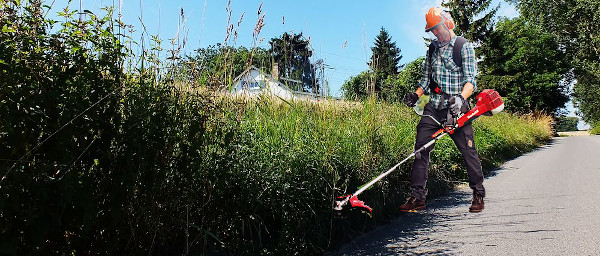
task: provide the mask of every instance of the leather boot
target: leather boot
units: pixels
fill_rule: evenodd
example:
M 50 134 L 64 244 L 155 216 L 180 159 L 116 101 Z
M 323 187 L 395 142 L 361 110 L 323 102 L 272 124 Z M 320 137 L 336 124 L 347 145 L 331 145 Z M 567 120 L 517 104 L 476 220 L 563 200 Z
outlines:
M 426 207 L 425 201 L 421 200 L 417 200 L 416 198 L 411 196 L 407 199 L 406 203 L 400 206 L 399 209 L 402 212 L 415 212 L 419 210 L 424 210 Z
M 483 198 L 479 193 L 475 192 L 473 194 L 472 204 L 470 208 L 469 209 L 470 212 L 481 212 L 484 208 L 484 202 Z

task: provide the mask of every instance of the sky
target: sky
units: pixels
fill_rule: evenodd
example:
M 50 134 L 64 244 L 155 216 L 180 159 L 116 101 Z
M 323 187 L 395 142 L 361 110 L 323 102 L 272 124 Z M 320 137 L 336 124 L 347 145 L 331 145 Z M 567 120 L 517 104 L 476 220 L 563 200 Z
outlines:
M 225 42 L 228 19 L 238 33 L 237 39 L 229 41 L 229 45 L 236 46 L 269 48 L 268 41 L 272 38 L 281 36 L 284 32 L 293 33 L 302 33 L 310 42 L 314 52 L 312 60 L 322 59 L 329 68 L 325 70 L 325 77 L 329 84 L 330 96 L 341 96 L 340 86 L 350 78 L 368 69 L 367 63 L 370 57 L 375 38 L 382 27 L 386 29 L 395 43 L 400 48 L 402 57 L 399 64 L 405 64 L 425 55 L 427 48 L 422 38 L 429 36 L 424 32 L 425 22 L 424 16 L 428 9 L 435 6 L 440 7 L 442 0 L 381 0 L 377 1 L 337 0 L 320 1 L 310 0 L 230 0 L 231 15 L 230 19 L 226 9 L 228 0 L 71 0 L 71 9 L 89 10 L 97 14 L 103 6 L 114 6 L 116 14 L 121 13 L 123 22 L 134 26 L 136 31 L 132 37 L 141 42 L 142 21 L 147 33 L 144 37 L 144 41 L 148 41 L 150 35 L 158 35 L 163 41 L 163 48 L 170 48 L 170 40 L 179 35 L 180 43 L 184 36 L 187 42 L 183 53 L 192 54 L 194 50 Z M 512 5 L 501 0 L 493 0 L 492 6 L 500 5 L 498 17 L 515 17 L 519 14 Z M 264 16 L 264 26 L 255 41 L 253 35 L 258 16 L 259 5 Z M 68 0 L 45 1 L 49 3 L 54 2 L 53 11 L 57 11 L 68 5 Z M 567 106 L 568 111 L 573 115 L 573 106 Z M 182 22 L 180 16 L 182 10 L 185 18 Z M 183 22 L 185 29 L 179 30 Z

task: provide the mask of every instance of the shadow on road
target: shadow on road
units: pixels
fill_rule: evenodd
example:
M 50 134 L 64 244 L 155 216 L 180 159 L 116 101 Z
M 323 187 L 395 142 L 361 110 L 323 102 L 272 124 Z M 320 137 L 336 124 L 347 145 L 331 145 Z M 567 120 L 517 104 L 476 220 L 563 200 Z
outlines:
M 365 234 L 344 246 L 336 252 L 331 253 L 328 255 L 440 255 L 445 255 L 452 254 L 459 245 L 450 243 L 446 241 L 438 239 L 432 239 L 431 233 L 447 231 L 450 227 L 450 223 L 457 220 L 463 219 L 464 215 L 468 214 L 468 208 L 470 204 L 471 196 L 470 192 L 463 190 L 459 191 L 455 191 L 428 202 L 427 210 L 416 213 L 409 213 L 401 215 L 390 223 L 366 234 Z

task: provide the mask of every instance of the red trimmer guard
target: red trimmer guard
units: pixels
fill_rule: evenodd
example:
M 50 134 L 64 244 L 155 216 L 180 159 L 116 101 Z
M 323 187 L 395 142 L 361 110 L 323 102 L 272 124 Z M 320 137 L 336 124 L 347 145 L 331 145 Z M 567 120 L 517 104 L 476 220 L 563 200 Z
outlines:
M 344 204 L 345 206 L 346 202 L 350 202 L 351 207 L 354 207 L 362 209 L 361 210 L 369 215 L 369 217 L 372 217 L 372 209 L 368 206 L 362 201 L 357 198 L 357 196 L 348 195 L 346 196 L 340 196 L 337 198 L 341 200 L 336 201 L 336 207 L 334 207 L 334 210 L 339 211 L 341 211 Z
M 372 214 L 372 209 L 364 203 L 365 202 L 360 200 L 356 197 L 358 196 L 352 196 L 349 201 L 352 207 L 356 207 L 360 208 L 364 211 L 366 212 L 368 209 L 368 213 L 371 218 Z

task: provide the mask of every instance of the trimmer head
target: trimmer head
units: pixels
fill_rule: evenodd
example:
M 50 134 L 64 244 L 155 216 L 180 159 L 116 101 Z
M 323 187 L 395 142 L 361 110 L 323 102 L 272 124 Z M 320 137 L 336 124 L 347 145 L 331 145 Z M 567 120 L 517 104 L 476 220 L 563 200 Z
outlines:
M 358 199 L 356 195 L 349 195 L 345 196 L 339 196 L 337 201 L 336 199 L 336 204 L 333 209 L 339 216 L 344 208 L 343 207 L 349 202 L 351 207 L 360 209 L 361 210 L 369 215 L 369 217 L 372 217 L 372 209 L 368 206 L 362 201 Z

